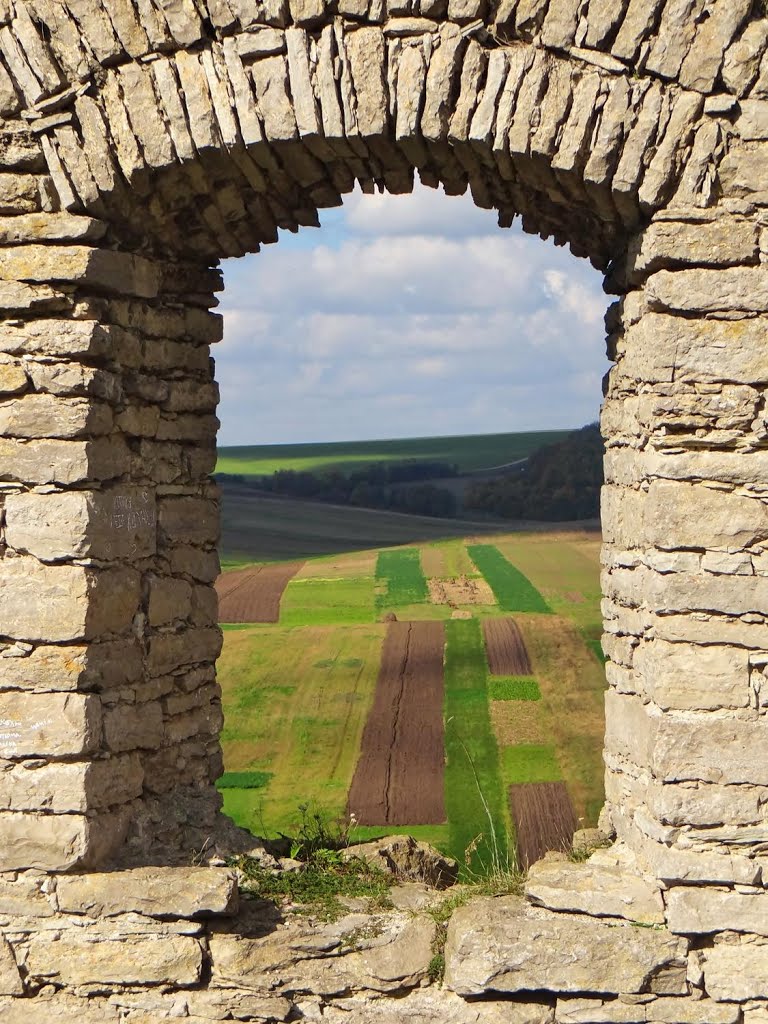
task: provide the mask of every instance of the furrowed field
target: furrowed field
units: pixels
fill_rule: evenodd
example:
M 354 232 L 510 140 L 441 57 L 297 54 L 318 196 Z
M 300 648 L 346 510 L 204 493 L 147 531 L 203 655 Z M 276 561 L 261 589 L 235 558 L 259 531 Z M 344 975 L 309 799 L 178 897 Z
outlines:
M 480 872 L 495 857 L 526 863 L 549 846 L 566 843 L 574 826 L 594 825 L 602 802 L 603 664 L 600 648 L 599 535 L 591 532 L 476 534 L 435 539 L 416 531 L 417 541 L 387 550 L 376 546 L 299 561 L 280 598 L 278 622 L 268 624 L 226 623 L 228 604 L 222 600 L 225 640 L 219 670 L 225 709 L 223 796 L 227 813 L 259 835 L 291 834 L 301 818 L 300 804 L 334 818 L 359 817 L 352 841 L 404 831 L 431 842 Z M 257 588 L 269 573 L 251 573 L 248 584 Z

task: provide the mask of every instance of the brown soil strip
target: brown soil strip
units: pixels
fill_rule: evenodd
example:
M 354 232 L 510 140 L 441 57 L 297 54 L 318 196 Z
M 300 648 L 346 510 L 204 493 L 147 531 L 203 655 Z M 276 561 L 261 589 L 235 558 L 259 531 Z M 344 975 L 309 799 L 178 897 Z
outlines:
M 517 624 L 512 618 L 493 618 L 483 621 L 483 631 L 489 667 L 491 674 L 501 676 L 531 676 L 533 672 L 528 652 L 523 637 Z
M 485 580 L 481 578 L 476 579 L 463 576 L 455 579 L 428 579 L 431 603 L 436 604 L 443 604 L 451 606 L 484 605 L 491 605 L 495 603 L 495 598 L 491 589 Z
M 280 602 L 285 588 L 304 563 L 281 563 L 272 565 L 256 566 L 224 573 L 218 579 L 215 585 L 219 600 L 219 621 L 227 623 L 275 623 L 279 622 Z
M 364 730 L 360 755 L 349 793 L 348 809 L 361 825 L 441 824 L 445 822 L 444 787 L 443 665 L 445 637 L 443 624 L 439 622 L 393 622 L 388 626 L 373 705 Z
M 516 833 L 518 867 L 524 870 L 551 850 L 568 851 L 572 845 L 573 836 L 578 824 L 571 800 L 564 782 L 516 784 L 509 787 L 509 802 Z

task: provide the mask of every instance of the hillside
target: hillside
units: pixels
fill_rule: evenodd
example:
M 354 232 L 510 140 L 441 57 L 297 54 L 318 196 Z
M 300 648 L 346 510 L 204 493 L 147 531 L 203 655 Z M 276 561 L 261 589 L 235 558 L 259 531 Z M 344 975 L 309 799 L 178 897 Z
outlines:
M 268 475 L 279 470 L 338 470 L 348 471 L 379 462 L 400 462 L 412 460 L 440 461 L 455 464 L 461 474 L 498 467 L 527 457 L 540 447 L 566 437 L 567 430 L 483 435 L 462 435 L 443 437 L 372 440 L 368 441 L 229 447 L 220 447 L 216 473 L 250 476 Z

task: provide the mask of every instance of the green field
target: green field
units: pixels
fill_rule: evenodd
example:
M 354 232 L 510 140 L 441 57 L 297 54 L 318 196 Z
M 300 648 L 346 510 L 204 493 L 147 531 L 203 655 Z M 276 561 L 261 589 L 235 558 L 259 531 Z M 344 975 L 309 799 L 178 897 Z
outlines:
M 444 462 L 457 465 L 461 473 L 494 467 L 525 458 L 538 448 L 564 438 L 569 431 L 535 432 L 423 438 L 388 439 L 354 442 L 227 447 L 221 447 L 215 472 L 248 476 L 269 475 L 282 469 L 319 471 L 334 469 L 349 471 L 380 462 L 398 462 L 414 460 Z
M 381 591 L 377 592 L 377 606 L 381 609 L 394 609 L 421 603 L 428 599 L 428 586 L 422 570 L 418 548 L 401 550 L 383 551 L 377 557 L 376 579 Z
M 495 546 L 488 544 L 470 545 L 468 549 L 471 558 L 490 586 L 501 609 L 510 612 L 529 612 L 546 613 L 550 610 L 542 596 L 525 575 L 507 560 Z
M 405 830 L 447 851 L 477 872 L 488 866 L 495 853 L 503 862 L 515 847 L 505 790 L 511 782 L 566 780 L 579 819 L 593 825 L 602 804 L 603 665 L 593 649 L 599 624 L 599 540 L 591 533 L 494 535 L 478 545 L 473 534 L 389 549 L 375 546 L 308 560 L 283 592 L 280 623 L 227 629 L 219 669 L 225 714 L 223 745 L 227 774 L 222 790 L 226 810 L 237 822 L 260 834 L 291 833 L 300 819 L 299 805 L 305 804 L 331 818 L 343 818 L 368 710 L 371 706 L 386 625 L 376 620 L 390 610 L 402 621 L 446 619 L 445 684 L 446 824 L 409 827 Z M 483 617 L 503 615 L 510 604 L 526 641 L 533 669 L 531 678 L 490 677 L 480 628 Z M 497 604 L 454 607 L 430 603 L 427 580 L 482 572 L 497 596 Z M 387 828 L 356 828 L 353 841 L 387 833 Z

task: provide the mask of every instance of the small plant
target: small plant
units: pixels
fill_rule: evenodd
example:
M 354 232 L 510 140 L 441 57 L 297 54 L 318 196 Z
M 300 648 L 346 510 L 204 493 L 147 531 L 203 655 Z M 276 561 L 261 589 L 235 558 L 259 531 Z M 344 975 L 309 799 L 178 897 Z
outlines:
M 442 982 L 445 974 L 445 958 L 444 953 L 435 953 L 432 957 L 427 968 L 427 975 L 430 981 L 434 984 Z

